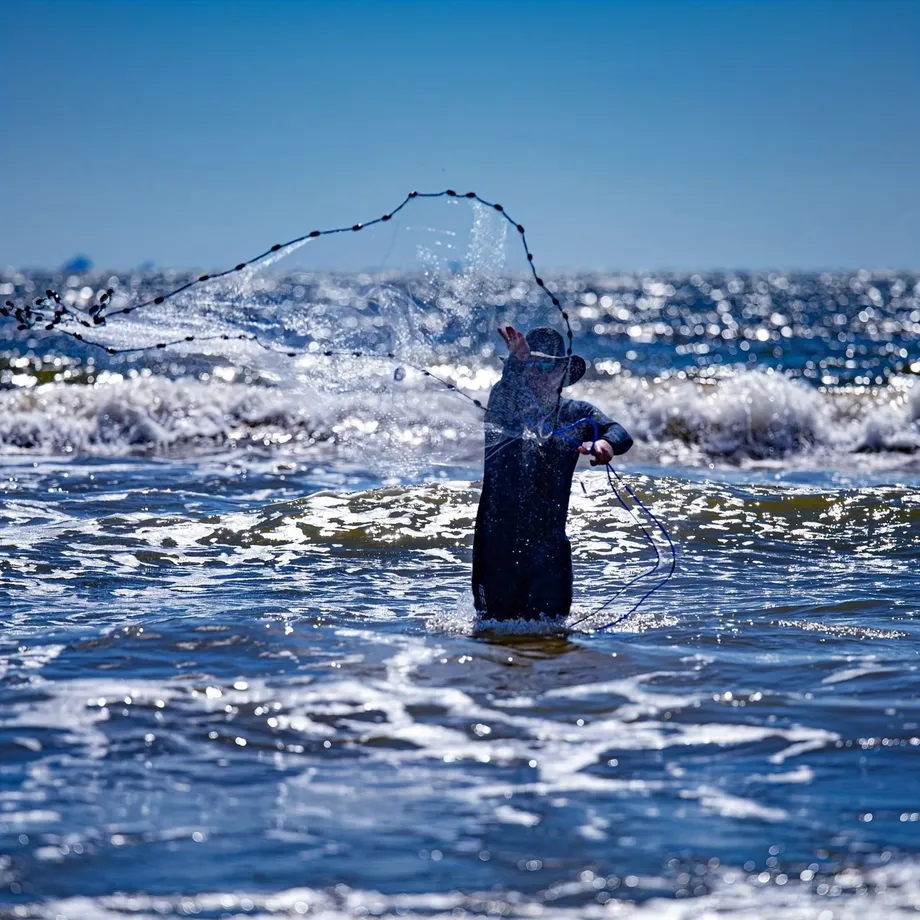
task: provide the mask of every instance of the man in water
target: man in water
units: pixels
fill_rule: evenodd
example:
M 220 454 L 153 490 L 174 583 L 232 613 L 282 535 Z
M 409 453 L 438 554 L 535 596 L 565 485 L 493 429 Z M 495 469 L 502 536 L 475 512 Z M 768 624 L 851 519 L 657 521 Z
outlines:
M 609 463 L 613 456 L 625 453 L 634 443 L 625 430 L 589 403 L 562 398 L 562 388 L 578 381 L 585 372 L 585 361 L 578 355 L 567 356 L 562 336 L 553 328 L 539 327 L 523 335 L 510 325 L 498 330 L 509 351 L 501 379 L 491 391 L 485 422 L 485 455 L 483 485 L 475 528 L 472 586 L 476 609 L 483 618 L 499 620 L 515 619 L 564 618 L 569 614 L 572 598 L 571 550 L 565 528 L 572 479 L 579 454 L 592 454 L 592 465 Z

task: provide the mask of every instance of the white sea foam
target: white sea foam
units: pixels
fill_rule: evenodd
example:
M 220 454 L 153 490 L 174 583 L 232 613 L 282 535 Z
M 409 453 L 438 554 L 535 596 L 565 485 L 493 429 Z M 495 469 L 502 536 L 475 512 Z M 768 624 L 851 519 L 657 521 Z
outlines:
M 616 897 L 596 900 L 600 878 L 588 870 L 578 881 L 554 883 L 536 897 L 513 892 L 451 890 L 395 894 L 340 885 L 330 890 L 302 887 L 271 892 L 240 890 L 192 893 L 170 897 L 142 894 L 113 894 L 101 898 L 75 897 L 30 903 L 12 911 L 11 916 L 26 918 L 53 918 L 64 915 L 71 920 L 149 920 L 193 914 L 274 917 L 320 916 L 328 920 L 349 920 L 357 916 L 425 918 L 429 920 L 447 920 L 454 917 L 494 915 L 519 920 L 567 920 L 617 917 L 665 920 L 709 920 L 724 916 L 739 920 L 846 920 L 915 918 L 920 889 L 917 860 L 906 858 L 863 870 L 846 869 L 812 880 L 814 874 L 789 878 L 781 873 L 751 873 L 726 865 L 718 867 L 707 880 L 704 893 L 692 897 L 632 899 L 630 888 L 669 887 L 668 879 L 631 877 L 617 881 Z M 571 906 L 554 902 L 566 898 L 578 898 L 581 903 Z
M 97 384 L 46 384 L 0 392 L 0 451 L 107 455 L 220 450 L 243 444 L 289 451 L 329 450 L 345 458 L 358 445 L 370 445 L 382 468 L 429 469 L 439 462 L 474 462 L 481 449 L 481 415 L 470 402 L 429 381 L 406 380 L 402 388 L 317 386 L 301 373 L 274 386 L 189 378 L 103 376 Z M 895 378 L 883 388 L 825 391 L 777 373 L 741 371 L 708 383 L 684 379 L 654 380 L 624 377 L 581 385 L 571 394 L 588 398 L 624 424 L 637 442 L 629 460 L 693 463 L 713 462 L 827 462 L 834 457 L 874 457 L 877 463 L 911 463 L 920 452 L 920 388 L 909 378 Z M 487 391 L 470 391 L 483 399 Z
M 695 455 L 718 460 L 764 460 L 798 456 L 882 452 L 911 454 L 920 450 L 920 387 L 911 379 L 894 377 L 888 385 L 874 390 L 855 388 L 828 391 L 771 371 L 741 371 L 707 383 L 683 378 L 653 382 L 640 378 L 624 378 L 608 383 L 585 384 L 587 397 L 620 416 L 632 435 L 655 454 L 668 456 L 687 462 Z

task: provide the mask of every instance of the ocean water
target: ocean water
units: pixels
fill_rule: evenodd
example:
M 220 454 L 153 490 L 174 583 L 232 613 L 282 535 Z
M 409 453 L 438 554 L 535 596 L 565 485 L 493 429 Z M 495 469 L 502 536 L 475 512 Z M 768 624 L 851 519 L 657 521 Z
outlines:
M 617 589 L 651 567 L 656 554 L 599 469 L 577 471 L 568 526 L 576 563 L 575 629 L 476 623 L 467 594 L 481 455 L 481 416 L 471 402 L 419 373 L 423 366 L 483 399 L 500 371 L 492 320 L 524 315 L 540 292 L 522 279 L 492 279 L 479 338 L 450 327 L 462 298 L 385 313 L 373 278 L 280 274 L 260 290 L 287 324 L 272 342 L 395 348 L 396 359 L 281 355 L 251 343 L 190 344 L 113 356 L 66 336 L 0 327 L 0 917 L 439 917 L 914 918 L 920 910 L 920 385 L 920 277 L 902 271 L 821 274 L 569 275 L 546 278 L 563 299 L 590 373 L 574 390 L 625 424 L 637 443 L 616 469 L 667 528 L 678 550 L 676 574 L 617 629 L 595 630 L 663 579 L 669 547 L 648 522 L 664 566 L 610 601 Z M 237 302 L 191 294 L 177 311 L 83 333 L 118 348 L 194 334 L 269 328 Z M 182 284 L 183 274 L 60 276 L 9 270 L 0 279 L 6 297 L 33 297 L 51 283 L 78 307 L 109 285 L 134 298 Z M 389 290 L 410 290 L 413 278 L 390 273 Z

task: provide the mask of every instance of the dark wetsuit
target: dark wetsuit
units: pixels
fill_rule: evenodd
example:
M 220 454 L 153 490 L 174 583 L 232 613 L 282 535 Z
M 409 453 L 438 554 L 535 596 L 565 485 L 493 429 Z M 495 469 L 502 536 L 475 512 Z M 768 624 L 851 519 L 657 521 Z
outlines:
M 500 381 L 493 387 L 485 420 L 485 456 L 483 485 L 475 526 L 472 586 L 476 610 L 491 619 L 563 617 L 569 613 L 572 599 L 572 574 L 571 551 L 565 528 L 572 479 L 579 455 L 575 444 L 601 438 L 611 444 L 614 454 L 624 454 L 633 444 L 627 432 L 588 402 L 564 399 L 541 408 L 525 382 L 524 363 L 509 355 Z M 563 433 L 549 434 L 572 425 Z

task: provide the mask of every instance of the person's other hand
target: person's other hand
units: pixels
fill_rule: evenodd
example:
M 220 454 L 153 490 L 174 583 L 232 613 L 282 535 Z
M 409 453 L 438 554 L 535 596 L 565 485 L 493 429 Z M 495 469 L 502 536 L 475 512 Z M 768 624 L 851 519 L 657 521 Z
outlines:
M 530 356 L 530 348 L 523 334 L 518 331 L 511 325 L 507 325 L 505 328 L 499 327 L 498 332 L 501 337 L 508 347 L 510 354 L 519 360 L 524 361 L 528 360 Z
M 613 451 L 611 445 L 606 441 L 601 439 L 595 442 L 585 441 L 578 449 L 579 453 L 586 455 L 592 455 L 591 465 L 605 465 L 611 461 L 613 457 Z

